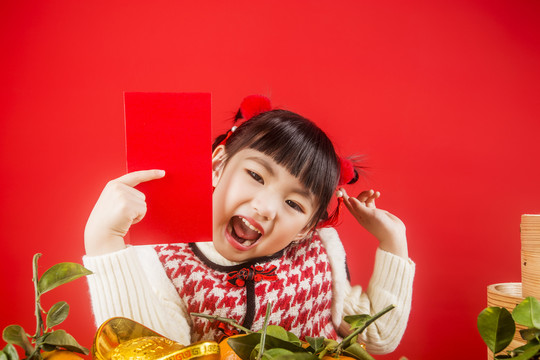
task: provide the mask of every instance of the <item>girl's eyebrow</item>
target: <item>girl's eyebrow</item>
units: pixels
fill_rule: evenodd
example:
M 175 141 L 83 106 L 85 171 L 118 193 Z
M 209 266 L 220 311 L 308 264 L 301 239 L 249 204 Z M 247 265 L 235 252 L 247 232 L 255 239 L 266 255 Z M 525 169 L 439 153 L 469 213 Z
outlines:
M 245 159 L 254 161 L 258 163 L 264 167 L 266 171 L 270 173 L 270 175 L 274 176 L 275 174 L 272 164 L 271 164 L 264 159 L 260 158 L 261 157 L 251 156 L 253 157 L 248 157 Z
M 258 163 L 265 168 L 265 169 L 271 176 L 275 176 L 275 173 L 272 164 L 264 159 L 256 156 L 252 156 L 245 159 L 250 160 L 257 162 Z M 292 191 L 308 199 L 312 200 L 312 196 L 311 192 L 307 189 L 303 188 L 296 188 Z

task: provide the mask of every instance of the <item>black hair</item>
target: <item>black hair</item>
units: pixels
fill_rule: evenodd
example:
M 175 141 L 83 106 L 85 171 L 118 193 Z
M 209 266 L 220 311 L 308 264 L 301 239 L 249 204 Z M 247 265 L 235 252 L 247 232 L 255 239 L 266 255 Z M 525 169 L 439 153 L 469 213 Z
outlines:
M 285 110 L 271 110 L 255 116 L 242 124 L 234 131 L 226 141 L 225 146 L 227 157 L 230 158 L 243 149 L 247 148 L 257 150 L 273 158 L 276 163 L 287 169 L 290 174 L 298 178 L 301 183 L 313 194 L 318 203 L 309 226 L 314 227 L 320 220 L 324 220 L 327 216 L 327 207 L 337 187 L 340 175 L 339 161 L 332 143 L 326 134 L 311 121 L 293 112 Z M 227 133 L 218 137 L 213 144 L 213 150 L 226 138 Z M 242 116 L 237 114 L 237 118 Z

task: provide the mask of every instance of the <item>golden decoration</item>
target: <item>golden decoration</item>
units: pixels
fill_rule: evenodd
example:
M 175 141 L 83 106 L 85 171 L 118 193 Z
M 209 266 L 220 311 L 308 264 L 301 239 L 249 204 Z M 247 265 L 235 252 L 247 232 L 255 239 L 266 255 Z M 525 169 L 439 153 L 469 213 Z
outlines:
M 161 335 L 146 327 L 132 320 L 118 317 L 110 319 L 101 325 L 96 334 L 92 350 L 93 357 L 97 360 L 187 360 L 201 358 L 197 360 L 219 360 L 219 345 L 213 341 L 208 341 L 196 343 L 186 347 Z

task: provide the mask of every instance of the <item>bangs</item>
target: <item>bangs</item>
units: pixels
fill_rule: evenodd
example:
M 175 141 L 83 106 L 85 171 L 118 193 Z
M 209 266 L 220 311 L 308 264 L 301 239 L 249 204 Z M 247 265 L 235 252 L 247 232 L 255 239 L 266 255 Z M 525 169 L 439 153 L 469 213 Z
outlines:
M 334 156 L 328 156 L 327 147 L 321 145 L 322 138 L 317 141 L 310 141 L 297 134 L 289 137 L 285 136 L 278 136 L 277 139 L 286 139 L 286 141 L 281 140 L 276 144 L 276 135 L 268 133 L 261 136 L 248 147 L 250 148 L 259 151 L 273 158 L 276 163 L 286 168 L 288 172 L 296 178 L 319 199 L 324 198 L 330 187 L 331 195 L 337 186 L 337 170 L 338 164 Z

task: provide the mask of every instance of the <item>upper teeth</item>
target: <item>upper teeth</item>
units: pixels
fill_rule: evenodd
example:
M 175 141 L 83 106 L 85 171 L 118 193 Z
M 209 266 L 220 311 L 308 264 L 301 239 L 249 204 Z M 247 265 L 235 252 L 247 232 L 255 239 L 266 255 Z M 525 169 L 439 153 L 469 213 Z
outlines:
M 257 232 L 257 233 L 261 234 L 261 232 L 255 227 L 248 222 L 245 218 L 241 218 L 241 219 L 246 226 L 250 229 Z

